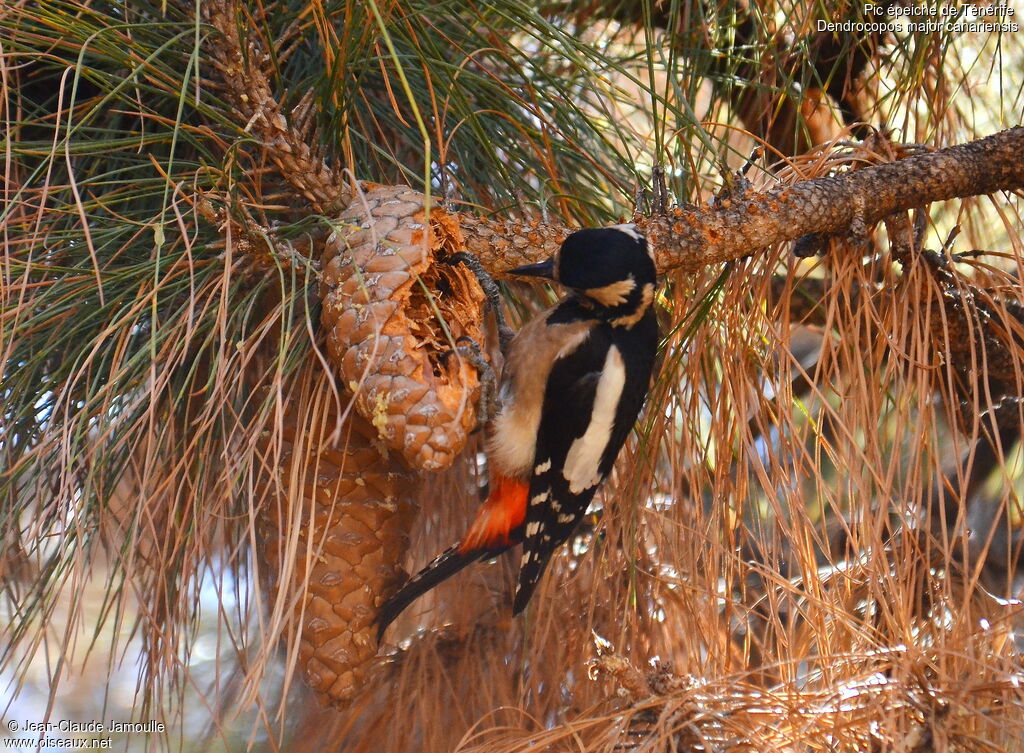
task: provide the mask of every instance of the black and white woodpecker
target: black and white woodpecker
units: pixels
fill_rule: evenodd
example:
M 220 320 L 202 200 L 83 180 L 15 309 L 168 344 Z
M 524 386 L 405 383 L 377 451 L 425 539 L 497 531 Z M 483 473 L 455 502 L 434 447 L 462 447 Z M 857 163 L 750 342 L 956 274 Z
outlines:
M 508 275 L 551 279 L 570 291 L 557 304 L 526 323 L 511 341 L 503 369 L 497 414 L 487 428 L 486 451 L 490 473 L 490 492 L 465 536 L 410 579 L 382 608 L 376 620 L 380 637 L 389 624 L 416 598 L 473 562 L 496 556 L 520 542 L 524 543 L 513 614 L 523 611 L 555 550 L 570 537 L 614 463 L 639 414 L 648 391 L 659 337 L 653 304 L 657 271 L 645 237 L 633 224 L 575 231 L 567 237 L 554 257 L 546 261 L 508 270 Z

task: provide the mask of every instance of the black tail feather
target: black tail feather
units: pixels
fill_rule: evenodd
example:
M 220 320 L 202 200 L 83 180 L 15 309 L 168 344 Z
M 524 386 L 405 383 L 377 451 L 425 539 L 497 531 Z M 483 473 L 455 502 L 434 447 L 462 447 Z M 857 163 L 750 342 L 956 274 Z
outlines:
M 555 550 L 562 542 L 544 544 L 535 540 L 532 548 L 529 539 L 524 546 L 523 557 L 518 578 L 518 582 L 513 605 L 513 616 L 517 616 L 524 610 L 538 585 L 546 569 Z
M 460 554 L 458 544 L 447 549 L 411 578 L 390 598 L 383 604 L 374 621 L 378 627 L 377 639 L 379 644 L 387 627 L 414 601 L 429 590 L 474 562 L 500 554 L 502 552 L 486 549 L 482 549 Z
M 523 540 L 525 525 L 520 525 L 509 532 L 508 544 L 489 548 L 485 547 L 464 553 L 459 552 L 459 544 L 448 548 L 412 577 L 391 597 L 382 606 L 374 620 L 378 627 L 377 639 L 379 644 L 387 627 L 414 601 L 426 592 L 471 564 L 478 561 L 497 557 Z

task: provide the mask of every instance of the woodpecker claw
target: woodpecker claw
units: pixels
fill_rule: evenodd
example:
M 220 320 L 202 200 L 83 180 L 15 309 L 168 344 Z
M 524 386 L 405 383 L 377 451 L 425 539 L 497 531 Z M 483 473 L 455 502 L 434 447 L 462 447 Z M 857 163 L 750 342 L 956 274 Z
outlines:
M 484 357 L 478 342 L 467 336 L 462 336 L 456 342 L 456 350 L 461 357 L 466 359 L 477 371 L 480 383 L 480 393 L 477 403 L 477 424 L 474 431 L 478 430 L 491 421 L 497 412 L 497 379 L 493 368 L 488 360 Z
M 485 269 L 477 257 L 469 252 L 459 252 L 448 256 L 447 261 L 451 264 L 463 263 L 475 276 L 488 301 L 489 308 L 493 311 L 498 331 L 499 347 L 504 358 L 507 354 L 508 347 L 515 334 L 506 321 L 501 305 L 501 296 L 499 287 L 493 278 Z
M 669 193 L 667 185 L 665 170 L 659 163 L 652 170 L 652 211 L 656 214 L 664 216 L 668 213 L 669 199 Z

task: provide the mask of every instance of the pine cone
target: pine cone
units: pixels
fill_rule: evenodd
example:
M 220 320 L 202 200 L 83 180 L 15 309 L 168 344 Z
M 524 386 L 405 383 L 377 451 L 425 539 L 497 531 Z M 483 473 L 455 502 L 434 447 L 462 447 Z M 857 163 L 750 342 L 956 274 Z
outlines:
M 325 246 L 321 295 L 323 302 L 322 323 L 328 332 L 328 349 L 345 387 L 355 395 L 357 411 L 374 426 L 385 446 L 399 452 L 414 469 L 436 471 L 450 466 L 476 423 L 475 401 L 480 389 L 475 369 L 452 351 L 457 338 L 466 335 L 481 343 L 484 296 L 472 274 L 462 266 L 445 264 L 443 256 L 463 250 L 463 241 L 457 221 L 440 207 L 431 207 L 429 228 L 424 217 L 424 195 L 408 187 L 363 184 L 363 191 L 341 216 L 339 228 Z
M 456 339 L 465 335 L 481 342 L 484 296 L 471 272 L 460 265 L 445 264 L 444 256 L 464 249 L 458 222 L 442 209 L 433 207 L 426 223 L 423 195 L 409 188 L 363 184 L 363 191 L 338 221 L 339 227 L 325 246 L 321 294 L 328 349 L 341 385 L 352 395 L 356 414 L 348 418 L 339 437 L 328 439 L 324 432 L 334 421 L 300 399 L 285 422 L 282 453 L 266 459 L 281 472 L 261 516 L 268 570 L 272 579 L 286 573 L 287 583 L 276 584 L 285 599 L 298 592 L 294 613 L 299 618 L 300 663 L 307 681 L 325 704 L 343 707 L 365 686 L 377 649 L 372 621 L 384 596 L 397 584 L 415 504 L 419 471 L 446 469 L 459 454 L 476 422 L 475 402 L 480 386 L 476 370 L 453 351 Z
M 325 705 L 344 707 L 363 689 L 377 656 L 376 629 L 372 623 L 384 594 L 395 587 L 403 575 L 398 563 L 408 544 L 408 532 L 415 510 L 417 475 L 381 458 L 373 443 L 376 431 L 358 416 L 348 421 L 334 445 L 316 440 L 330 424 L 316 417 L 305 426 L 296 426 L 293 415 L 284 428 L 279 466 L 282 482 L 264 504 L 261 527 L 267 571 L 274 591 L 295 604 L 293 612 L 299 623 L 299 663 L 307 682 Z M 288 585 L 277 581 L 283 571 L 289 575 Z M 294 477 L 302 480 L 297 489 L 287 482 Z M 283 567 L 285 557 L 292 568 Z M 304 598 L 293 599 L 296 591 Z

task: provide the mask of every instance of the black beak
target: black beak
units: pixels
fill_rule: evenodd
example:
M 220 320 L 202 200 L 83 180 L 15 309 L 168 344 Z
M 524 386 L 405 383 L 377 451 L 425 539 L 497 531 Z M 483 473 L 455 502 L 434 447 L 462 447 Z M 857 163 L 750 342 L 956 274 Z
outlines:
M 526 265 L 504 271 L 508 276 L 537 277 L 554 280 L 554 259 L 550 257 L 547 261 Z

